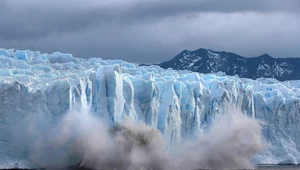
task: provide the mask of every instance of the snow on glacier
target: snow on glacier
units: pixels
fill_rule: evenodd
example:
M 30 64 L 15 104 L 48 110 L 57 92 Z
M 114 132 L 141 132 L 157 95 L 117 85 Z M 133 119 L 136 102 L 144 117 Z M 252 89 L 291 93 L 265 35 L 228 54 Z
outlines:
M 255 80 L 243 79 L 233 76 L 226 76 L 221 73 L 215 74 L 203 74 L 186 71 L 177 71 L 170 69 L 163 69 L 157 66 L 140 66 L 120 60 L 103 60 L 99 58 L 82 59 L 74 57 L 70 54 L 56 52 L 52 54 L 43 54 L 37 51 L 0 49 L 0 165 L 10 166 L 6 162 L 18 162 L 19 166 L 31 164 L 23 158 L 24 150 L 10 146 L 14 136 L 11 131 L 21 122 L 40 115 L 47 122 L 53 122 L 57 121 L 70 110 L 87 110 L 94 115 L 103 117 L 112 122 L 117 122 L 127 117 L 143 122 L 161 131 L 168 145 L 172 145 L 184 138 L 192 138 L 195 134 L 205 132 L 214 122 L 217 115 L 225 111 L 228 103 L 239 108 L 250 117 L 264 121 L 263 134 L 270 146 L 266 151 L 256 156 L 256 161 L 260 163 L 300 163 L 300 81 L 290 81 L 282 82 L 272 79 L 259 79 Z

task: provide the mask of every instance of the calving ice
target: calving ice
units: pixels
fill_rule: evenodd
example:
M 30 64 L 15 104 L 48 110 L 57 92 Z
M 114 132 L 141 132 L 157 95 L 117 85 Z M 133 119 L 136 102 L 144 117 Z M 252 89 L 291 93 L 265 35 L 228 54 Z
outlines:
M 300 163 L 300 92 L 299 88 L 300 81 L 290 81 L 282 82 L 272 79 L 261 79 L 253 80 L 219 74 L 203 74 L 186 71 L 177 71 L 170 69 L 163 69 L 157 66 L 140 66 L 119 60 L 103 60 L 99 58 L 81 59 L 64 53 L 42 54 L 38 52 L 0 49 L 0 168 L 18 167 L 22 168 L 35 167 L 44 167 L 53 164 L 68 166 L 82 162 L 85 165 L 93 167 L 106 164 L 121 167 L 137 166 L 141 164 L 151 165 L 155 164 L 154 168 L 166 168 L 171 166 L 176 162 L 181 162 L 188 167 L 195 168 L 199 166 L 210 168 L 216 168 L 209 164 L 211 154 L 212 161 L 220 162 L 217 156 L 232 157 L 225 148 L 237 149 L 241 146 L 247 146 L 251 151 L 232 152 L 237 155 L 243 155 L 247 161 L 257 152 L 252 161 L 256 163 L 272 164 L 283 163 Z M 155 149 L 150 157 L 144 149 L 132 149 L 139 148 L 142 143 L 151 148 L 158 145 L 159 151 L 164 150 L 159 155 L 170 163 L 162 165 L 160 160 L 152 159 L 157 153 Z M 186 141 L 185 153 L 190 153 L 189 157 L 203 158 L 194 162 L 184 159 L 183 150 L 174 149 L 184 141 Z M 233 108 L 238 108 L 245 115 L 234 117 L 230 116 L 224 117 L 218 116 L 232 112 Z M 141 132 L 133 129 L 140 129 L 123 122 L 128 119 L 135 122 L 143 123 Z M 153 144 L 150 138 L 141 134 L 155 135 L 159 144 Z M 120 142 L 125 146 L 118 149 L 106 150 Z M 123 159 L 122 154 L 132 153 L 132 160 Z M 62 156 L 59 163 L 54 159 L 45 162 L 48 157 L 57 158 L 57 154 Z M 232 139 L 240 143 L 231 145 L 225 143 Z M 98 151 L 107 153 L 108 157 L 99 157 Z M 105 122 L 102 129 L 102 123 L 94 122 L 94 118 Z M 266 148 L 262 146 L 256 141 L 265 141 Z M 85 142 L 88 134 L 91 138 L 90 142 Z M 248 164 L 240 160 L 240 167 Z M 262 129 L 254 119 L 261 121 Z M 222 130 L 228 132 L 220 134 L 216 132 Z M 98 145 L 104 138 L 108 141 Z M 127 149 L 129 143 L 138 145 L 132 145 Z M 262 131 L 263 138 L 259 137 Z M 168 155 L 175 150 L 173 155 Z M 119 155 L 118 160 L 114 155 Z M 73 148 L 85 148 L 79 150 Z M 208 155 L 205 159 L 202 155 Z M 99 135 L 104 137 L 93 137 Z

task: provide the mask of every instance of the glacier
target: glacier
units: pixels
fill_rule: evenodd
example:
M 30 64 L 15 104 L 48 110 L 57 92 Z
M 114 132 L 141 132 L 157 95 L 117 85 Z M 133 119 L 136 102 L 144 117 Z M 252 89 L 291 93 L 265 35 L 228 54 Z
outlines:
M 162 133 L 167 145 L 173 145 L 184 139 L 191 139 L 197 134 L 206 132 L 215 122 L 216 117 L 227 109 L 228 104 L 239 108 L 249 117 L 264 121 L 262 132 L 269 147 L 254 158 L 255 162 L 265 164 L 291 163 L 296 164 L 300 163 L 300 80 L 280 82 L 274 79 L 261 79 L 254 80 L 242 78 L 235 76 L 228 76 L 222 73 L 204 74 L 187 71 L 177 71 L 170 69 L 164 69 L 157 66 L 141 66 L 120 60 L 104 60 L 100 58 L 91 58 L 87 59 L 75 58 L 71 54 L 56 52 L 52 54 L 43 54 L 37 51 L 6 49 L 0 49 L 0 167 L 30 167 L 31 163 L 26 158 L 26 151 L 21 147 L 16 147 L 12 144 L 16 139 L 22 141 L 22 138 L 16 138 L 16 133 L 22 134 L 23 126 L 29 126 L 34 117 L 41 117 L 44 123 L 54 123 L 60 120 L 69 110 L 86 111 L 96 116 L 102 117 L 110 122 L 117 122 L 127 118 L 142 122 L 158 130 Z

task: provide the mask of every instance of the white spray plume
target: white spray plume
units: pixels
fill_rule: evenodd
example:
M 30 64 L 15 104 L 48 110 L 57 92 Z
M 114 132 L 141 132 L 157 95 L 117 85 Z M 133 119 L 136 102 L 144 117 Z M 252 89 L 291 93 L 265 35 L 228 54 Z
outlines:
M 237 109 L 230 109 L 230 111 L 219 116 L 208 132 L 198 136 L 195 140 L 188 141 L 183 140 L 180 147 L 176 147 L 175 151 L 170 152 L 161 133 L 157 130 L 144 124 L 129 120 L 125 120 L 114 125 L 109 125 L 99 118 L 86 113 L 71 112 L 64 117 L 59 124 L 51 124 L 41 123 L 39 119 L 29 121 L 31 127 L 26 133 L 25 126 L 18 126 L 18 128 L 23 128 L 24 133 L 17 133 L 15 145 L 22 145 L 27 154 L 27 159 L 40 168 L 62 168 L 70 166 L 81 166 L 93 169 L 153 169 L 157 170 L 180 169 L 219 168 L 252 168 L 250 161 L 253 156 L 262 149 L 262 139 L 260 122 L 244 115 Z M 21 137 L 25 139 L 20 142 Z
M 253 168 L 250 162 L 251 158 L 258 152 L 262 150 L 263 145 L 262 144 L 263 139 L 262 139 L 260 122 L 243 114 L 239 110 L 235 108 L 231 108 L 231 109 L 218 117 L 216 121 L 209 131 L 205 134 L 199 136 L 196 140 L 185 143 L 181 150 L 180 154 L 177 153 L 176 158 L 180 163 L 178 164 L 181 169 L 195 169 L 199 168 L 218 169 L 234 169 Z

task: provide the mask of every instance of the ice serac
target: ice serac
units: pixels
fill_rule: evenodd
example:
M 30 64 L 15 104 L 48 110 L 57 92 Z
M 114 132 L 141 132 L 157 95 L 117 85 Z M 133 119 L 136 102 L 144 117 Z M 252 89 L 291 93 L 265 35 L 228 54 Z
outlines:
M 87 59 L 75 58 L 70 54 L 65 54 L 57 52 L 52 54 L 41 54 L 41 52 L 0 49 L 0 167 L 27 167 L 34 166 L 27 158 L 26 146 L 15 147 L 14 142 L 22 140 L 16 132 L 22 134 L 22 130 L 34 123 L 37 117 L 42 118 L 43 123 L 52 123 L 58 121 L 70 110 L 89 110 L 89 113 L 102 117 L 111 122 L 117 122 L 128 117 L 137 121 L 141 121 L 161 131 L 168 145 L 175 144 L 184 138 L 192 138 L 196 134 L 205 132 L 214 122 L 216 116 L 226 110 L 227 103 L 241 108 L 244 113 L 251 117 L 264 121 L 263 134 L 270 145 L 267 151 L 257 155 L 256 161 L 260 163 L 300 163 L 300 81 L 292 81 L 280 82 L 273 79 L 264 79 L 252 80 L 218 74 L 203 74 L 186 71 L 177 71 L 170 69 L 163 69 L 157 66 L 140 66 L 119 60 L 103 60 L 99 58 L 93 58 Z

